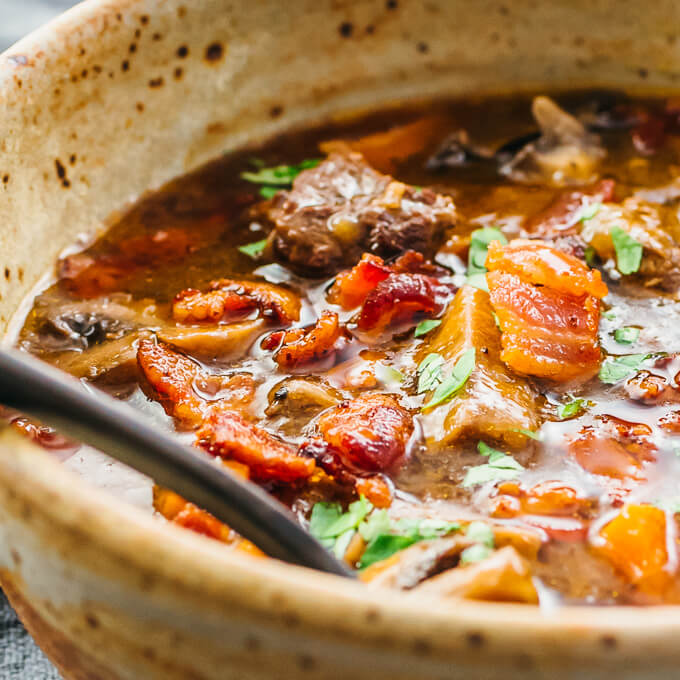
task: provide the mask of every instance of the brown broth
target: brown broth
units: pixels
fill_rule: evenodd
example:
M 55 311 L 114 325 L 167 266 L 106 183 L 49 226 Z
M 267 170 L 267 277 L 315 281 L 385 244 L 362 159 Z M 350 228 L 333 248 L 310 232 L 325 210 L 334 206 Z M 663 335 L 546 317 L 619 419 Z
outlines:
M 240 178 L 255 157 L 265 167 L 322 157 L 317 145 L 324 140 L 358 137 L 436 112 L 442 116 L 449 131 L 464 129 L 476 146 L 493 149 L 534 130 L 528 97 L 511 98 L 440 101 L 418 107 L 380 112 L 348 123 L 289 133 L 265 145 L 228 155 L 140 200 L 100 238 L 82 252 L 95 259 L 120 257 L 120 243 L 159 231 L 182 230 L 194 246 L 188 254 L 132 265 L 112 289 L 83 303 L 60 278 L 37 296 L 16 343 L 22 348 L 88 379 L 89 353 L 66 335 L 54 332 L 54 319 L 59 313 L 88 315 L 106 298 L 132 311 L 130 318 L 152 318 L 168 324 L 173 296 L 187 288 L 203 290 L 214 278 L 264 278 L 299 291 L 302 302 L 300 325 L 311 324 L 328 305 L 324 294 L 333 277 L 305 279 L 272 258 L 251 259 L 236 247 L 266 238 L 271 226 L 253 218 L 252 207 L 259 201 L 258 186 Z M 679 600 L 677 587 L 650 594 L 592 551 L 588 540 L 624 503 L 673 503 L 680 474 L 679 437 L 659 429 L 659 418 L 672 409 L 672 404 L 644 405 L 627 398 L 621 384 L 605 385 L 596 377 L 579 386 L 533 381 L 543 396 L 543 424 L 522 450 L 511 452 L 525 468 L 518 479 L 525 488 L 549 480 L 558 480 L 591 501 L 591 510 L 584 516 L 535 515 L 493 519 L 495 523 L 539 531 L 544 543 L 531 563 L 532 573 L 544 583 L 543 598 L 552 591 L 569 602 L 616 603 L 648 603 Z M 423 400 L 415 391 L 417 356 L 430 337 L 413 338 L 413 322 L 373 343 L 355 341 L 333 357 L 289 372 L 279 369 L 258 341 L 277 326 L 264 327 L 240 357 L 195 358 L 208 372 L 226 375 L 249 373 L 257 385 L 252 411 L 256 424 L 296 445 L 306 437 L 312 415 L 303 409 L 266 414 L 270 394 L 288 377 L 315 374 L 350 398 L 364 391 L 346 386 L 347 373 L 362 362 L 365 350 L 407 376 L 400 386 L 377 385 L 376 390 L 399 393 L 405 406 L 418 410 Z M 535 214 L 566 190 L 544 184 L 519 184 L 500 176 L 492 164 L 481 162 L 439 172 L 427 171 L 424 164 L 441 142 L 441 137 L 397 166 L 393 174 L 400 181 L 451 196 L 462 219 L 453 232 L 461 237 L 483 226 L 499 226 L 509 239 L 518 236 L 525 218 Z M 389 512 L 395 517 L 423 516 L 457 520 L 489 517 L 497 490 L 495 483 L 467 489 L 461 485 L 468 469 L 484 462 L 472 440 L 444 446 L 415 443 L 403 468 L 392 476 L 396 496 Z M 677 296 L 635 280 L 620 282 L 605 277 L 610 291 L 604 305 L 615 313 L 599 320 L 602 350 L 613 355 L 680 352 L 680 302 Z M 612 480 L 585 471 L 566 453 L 565 437 L 576 433 L 601 413 L 650 426 L 657 459 L 644 465 L 646 481 Z M 640 192 L 653 203 L 664 202 L 675 208 L 679 193 L 668 189 L 677 178 L 680 137 L 670 134 L 655 154 L 642 154 L 633 146 L 629 127 L 599 132 L 607 152 L 598 175 L 616 180 L 619 195 L 630 196 Z M 148 409 L 169 428 L 174 424 L 157 405 L 149 406 L 149 388 L 141 383 L 133 361 L 97 377 L 96 384 L 115 395 Z M 352 500 L 330 484 L 271 489 L 306 521 L 311 505 L 320 500 Z M 594 403 L 585 413 L 561 421 L 556 406 L 567 400 L 569 394 Z M 592 93 L 577 93 L 557 99 L 569 111 L 585 110 L 597 97 Z M 448 254 L 443 239 L 437 261 L 455 268 L 451 275 L 459 282 L 465 264 Z M 614 340 L 615 329 L 629 326 L 640 328 L 639 340 L 626 346 Z M 92 330 L 124 344 L 130 328 L 123 322 L 108 328 Z M 647 369 L 674 382 L 680 360 Z M 664 102 L 635 100 L 635 108 L 651 112 L 662 108 Z M 91 345 L 102 349 L 110 341 L 105 338 Z M 676 550 L 671 527 L 669 553 Z M 617 496 L 612 487 L 626 487 Z

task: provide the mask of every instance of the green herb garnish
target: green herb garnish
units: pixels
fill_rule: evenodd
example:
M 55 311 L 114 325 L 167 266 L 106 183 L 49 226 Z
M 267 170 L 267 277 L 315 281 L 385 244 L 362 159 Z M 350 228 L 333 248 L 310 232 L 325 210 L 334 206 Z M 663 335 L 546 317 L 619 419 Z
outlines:
M 318 503 L 314 505 L 310 518 L 309 531 L 315 537 L 327 548 L 333 551 L 339 558 L 343 556 L 352 537 L 364 519 L 373 508 L 372 504 L 362 495 L 359 500 L 349 505 L 347 512 L 343 512 L 339 503 Z
M 238 251 L 252 258 L 256 258 L 260 256 L 264 250 L 266 246 L 268 239 L 265 239 L 247 244 L 243 245 L 237 247 Z
M 559 405 L 557 412 L 559 419 L 565 420 L 575 416 L 587 408 L 587 402 L 582 398 L 572 398 L 569 402 Z
M 474 521 L 469 524 L 465 532 L 465 536 L 477 543 L 483 544 L 491 548 L 494 548 L 494 535 L 490 526 L 484 522 L 480 521 Z
M 460 564 L 470 564 L 482 561 L 487 558 L 493 553 L 493 549 L 483 544 L 475 544 L 463 550 L 460 556 Z
M 597 215 L 602 206 L 601 202 L 595 202 L 588 205 L 584 206 L 579 217 L 579 221 L 584 222 L 591 219 Z
M 487 445 L 483 442 L 478 442 L 478 450 L 481 455 L 488 456 L 488 462 L 484 464 L 469 468 L 463 481 L 463 486 L 468 487 L 486 483 L 492 481 L 506 480 L 516 478 L 525 468 L 512 457 Z
M 602 313 L 602 317 L 608 320 L 614 320 L 616 317 L 616 309 L 612 308 L 603 312 Z
M 441 324 L 441 320 L 424 320 L 419 323 L 416 327 L 414 333 L 414 337 L 420 337 L 426 334 L 433 329 L 437 327 Z
M 629 355 L 615 356 L 609 357 L 604 361 L 600 369 L 598 376 L 601 381 L 606 384 L 614 384 L 636 373 L 646 359 L 650 358 L 650 354 L 631 354 Z
M 632 274 L 638 271 L 642 260 L 643 248 L 641 244 L 633 238 L 625 231 L 620 227 L 616 226 L 612 228 L 610 233 L 616 254 L 617 269 L 620 273 L 625 275 Z
M 320 159 L 309 159 L 293 165 L 282 165 L 271 167 L 262 167 L 262 162 L 257 159 L 251 159 L 251 163 L 256 166 L 259 170 L 251 172 L 249 171 L 240 173 L 241 178 L 252 183 L 263 185 L 260 189 L 260 195 L 266 198 L 271 198 L 278 190 L 291 187 L 294 180 L 303 170 L 315 167 L 319 164 Z
M 396 368 L 377 362 L 374 366 L 374 374 L 379 381 L 388 386 L 401 384 L 405 379 L 404 374 Z
M 502 245 L 506 245 L 507 241 L 506 237 L 498 228 L 492 227 L 486 227 L 472 231 L 468 257 L 468 268 L 467 272 L 468 276 L 481 273 L 485 274 L 487 270 L 485 264 L 489 244 L 495 240 L 500 241 Z
M 439 384 L 429 402 L 422 407 L 423 410 L 432 408 L 445 402 L 464 386 L 473 370 L 475 365 L 475 348 L 471 347 L 462 354 L 456 362 L 450 375 Z
M 418 378 L 417 390 L 419 394 L 435 389 L 441 382 L 441 371 L 444 364 L 444 360 L 443 356 L 437 353 L 430 353 L 423 359 L 417 368 Z
M 587 246 L 584 252 L 584 257 L 586 262 L 589 267 L 593 267 L 596 261 L 596 252 L 594 248 L 590 246 Z
M 365 523 L 360 526 L 359 531 L 367 544 L 358 565 L 362 570 L 374 563 L 386 559 L 395 553 L 421 541 L 440 537 L 459 530 L 461 524 L 439 520 L 421 519 L 404 519 L 391 523 L 385 511 L 379 511 L 374 511 Z M 378 515 L 381 512 L 385 515 Z
M 512 431 L 517 432 L 537 441 L 542 441 L 542 437 L 540 433 L 530 430 L 523 428 L 512 428 Z
M 507 240 L 504 234 L 497 227 L 486 227 L 472 231 L 468 257 L 467 280 L 467 284 L 488 292 L 488 286 L 486 280 L 486 274 L 487 270 L 485 264 L 489 244 L 495 240 L 500 241 L 502 245 L 507 245 Z
M 615 330 L 614 334 L 614 338 L 617 343 L 624 344 L 632 344 L 638 340 L 640 333 L 640 329 L 633 327 L 624 327 Z

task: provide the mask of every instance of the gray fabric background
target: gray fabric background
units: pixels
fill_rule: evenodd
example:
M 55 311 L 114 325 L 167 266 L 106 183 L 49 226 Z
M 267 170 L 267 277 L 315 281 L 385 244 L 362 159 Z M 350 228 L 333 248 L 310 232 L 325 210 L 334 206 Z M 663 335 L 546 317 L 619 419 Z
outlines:
M 0 680 L 60 680 L 61 676 L 45 657 L 27 633 L 4 597 L 0 592 Z M 4 50 L 19 38 L 75 3 L 71 0 L 0 0 L 0 52 Z

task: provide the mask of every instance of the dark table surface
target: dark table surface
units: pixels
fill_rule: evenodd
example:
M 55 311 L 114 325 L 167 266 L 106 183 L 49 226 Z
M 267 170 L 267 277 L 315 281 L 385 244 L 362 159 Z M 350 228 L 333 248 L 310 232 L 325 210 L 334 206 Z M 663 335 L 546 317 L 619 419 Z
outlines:
M 0 593 L 0 680 L 57 680 L 61 677 L 28 635 L 4 596 Z M 74 4 L 73 0 L 0 0 L 0 51 L 3 51 L 19 38 Z

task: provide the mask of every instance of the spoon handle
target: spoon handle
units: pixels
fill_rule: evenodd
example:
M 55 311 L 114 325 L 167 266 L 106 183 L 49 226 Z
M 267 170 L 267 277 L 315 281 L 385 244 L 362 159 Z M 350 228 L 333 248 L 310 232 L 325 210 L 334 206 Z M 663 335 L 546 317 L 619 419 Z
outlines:
M 239 479 L 212 463 L 208 457 L 179 442 L 172 435 L 153 426 L 129 406 L 97 390 L 87 389 L 76 380 L 46 364 L 17 350 L 0 350 L 0 403 L 18 410 L 59 429 L 76 439 L 92 446 L 144 474 L 211 513 L 272 557 L 296 564 L 351 578 L 353 573 L 300 526 L 288 509 L 257 486 Z

